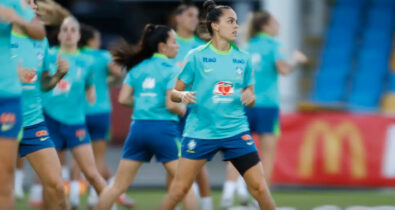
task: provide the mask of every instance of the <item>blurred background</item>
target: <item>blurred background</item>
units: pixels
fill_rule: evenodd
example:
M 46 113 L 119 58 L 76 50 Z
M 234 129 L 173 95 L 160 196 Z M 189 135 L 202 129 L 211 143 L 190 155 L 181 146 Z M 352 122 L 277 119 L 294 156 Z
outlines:
M 300 209 L 312 209 L 320 206 L 325 209 L 369 209 L 361 206 L 388 206 L 381 209 L 395 209 L 395 95 L 395 55 L 393 46 L 395 19 L 395 0 L 236 0 L 232 1 L 218 0 L 217 3 L 231 5 L 237 13 L 241 27 L 238 44 L 243 47 L 246 25 L 251 12 L 261 9 L 267 10 L 276 17 L 280 24 L 280 34 L 277 39 L 283 43 L 284 52 L 289 56 L 296 48 L 307 54 L 308 62 L 285 77 L 280 76 L 281 108 L 281 126 L 282 134 L 277 147 L 272 189 L 277 205 Z M 123 39 L 136 44 L 146 23 L 167 24 L 171 23 L 171 14 L 181 1 L 174 0 L 56 0 L 82 22 L 95 26 L 102 34 L 103 48 L 109 48 L 116 41 Z M 131 188 L 129 194 L 137 201 L 137 209 L 156 209 L 164 192 L 166 176 L 162 166 L 154 162 L 143 166 Z M 132 110 L 120 106 L 117 102 L 119 87 L 115 85 L 112 89 L 113 107 L 113 119 L 111 147 L 107 153 L 107 162 L 114 173 L 121 155 L 123 142 L 128 132 Z M 208 164 L 210 183 L 214 190 L 215 206 L 219 208 L 220 190 L 225 179 L 225 163 L 221 161 L 221 154 Z M 56 45 L 55 32 L 48 34 L 51 44 Z M 25 202 L 18 202 L 20 210 L 29 208 Z M 27 176 L 26 187 L 33 183 L 32 176 Z M 204 1 L 192 1 L 200 8 Z M 26 173 L 33 173 L 30 167 L 25 167 Z M 55 27 L 49 31 L 57 31 Z

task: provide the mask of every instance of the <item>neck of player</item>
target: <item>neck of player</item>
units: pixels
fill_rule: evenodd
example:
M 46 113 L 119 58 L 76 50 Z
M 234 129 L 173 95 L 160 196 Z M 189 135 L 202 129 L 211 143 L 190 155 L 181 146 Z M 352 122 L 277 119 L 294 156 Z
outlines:
M 69 45 L 61 44 L 61 48 L 60 49 L 64 52 L 71 54 L 77 53 L 78 49 L 77 46 L 73 45 Z
M 194 32 L 192 32 L 188 30 L 181 28 L 183 27 L 178 27 L 180 28 L 177 28 L 177 32 L 178 36 L 185 39 L 189 39 L 193 37 L 194 36 Z
M 227 51 L 229 50 L 231 46 L 229 41 L 225 40 L 224 39 L 217 36 L 213 36 L 212 41 L 212 45 L 218 50 L 223 51 Z

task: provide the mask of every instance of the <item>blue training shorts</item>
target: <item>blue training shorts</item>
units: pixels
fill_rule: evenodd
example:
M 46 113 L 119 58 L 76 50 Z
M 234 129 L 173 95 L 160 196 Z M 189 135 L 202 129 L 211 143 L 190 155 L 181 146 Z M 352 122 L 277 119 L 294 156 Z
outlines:
M 55 146 L 50 136 L 46 126 L 45 122 L 42 122 L 35 125 L 25 127 L 23 130 L 23 137 L 21 143 L 20 141 L 19 150 L 19 157 L 23 157 L 29 154 L 45 148 L 50 148 Z
M 91 143 L 89 134 L 85 124 L 77 125 L 70 125 L 62 123 L 56 120 L 44 113 L 44 115 L 48 130 L 50 135 L 53 140 L 56 149 L 59 150 L 72 149 L 83 144 L 87 144 Z
M 250 129 L 252 133 L 256 132 L 259 134 L 269 134 L 280 135 L 279 116 L 279 108 L 277 107 L 255 107 L 251 108 L 246 108 L 245 110 L 248 120 L 250 127 Z
M 20 140 L 22 136 L 22 125 L 23 121 L 22 116 L 22 109 L 21 98 L 19 97 L 15 97 L 11 98 L 0 98 L 0 138 L 11 138 Z
M 109 141 L 111 137 L 110 131 L 111 125 L 111 114 L 109 113 L 103 113 L 101 114 L 94 114 L 86 115 L 86 125 L 92 141 Z
M 179 132 L 178 123 L 174 121 L 156 120 L 135 120 L 131 125 L 130 131 L 124 145 L 122 157 L 123 159 L 127 159 L 144 162 L 149 162 L 155 155 L 157 162 L 167 162 L 179 159 L 180 136 Z
M 207 159 L 209 162 L 219 150 L 223 153 L 223 160 L 225 161 L 233 159 L 253 152 L 258 152 L 253 139 L 249 131 L 246 131 L 232 137 L 221 139 L 200 139 L 184 137 L 182 141 L 181 152 L 181 156 L 184 158 L 196 160 L 200 160 Z

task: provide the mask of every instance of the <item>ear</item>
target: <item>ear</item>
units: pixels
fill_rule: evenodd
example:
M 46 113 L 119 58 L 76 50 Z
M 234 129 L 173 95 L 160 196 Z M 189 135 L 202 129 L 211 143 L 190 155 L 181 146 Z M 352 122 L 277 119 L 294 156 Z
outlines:
M 212 24 L 211 22 L 211 26 L 213 30 L 214 31 L 218 31 L 219 29 L 219 24 L 215 22 L 213 22 Z
M 158 45 L 158 52 L 163 54 L 163 53 L 166 49 L 166 44 L 162 42 L 161 41 Z
M 182 18 L 180 14 L 176 14 L 178 15 L 175 15 L 175 20 L 177 25 L 180 21 L 181 19 Z

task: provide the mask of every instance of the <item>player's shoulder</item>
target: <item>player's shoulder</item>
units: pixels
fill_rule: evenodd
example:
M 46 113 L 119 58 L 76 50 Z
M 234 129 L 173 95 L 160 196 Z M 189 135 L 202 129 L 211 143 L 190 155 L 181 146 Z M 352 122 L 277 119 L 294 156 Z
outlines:
M 238 56 L 243 58 L 244 59 L 248 59 L 250 55 L 247 51 L 241 49 L 236 45 L 237 44 L 231 43 L 231 45 L 233 49 L 232 54 L 236 54 Z

